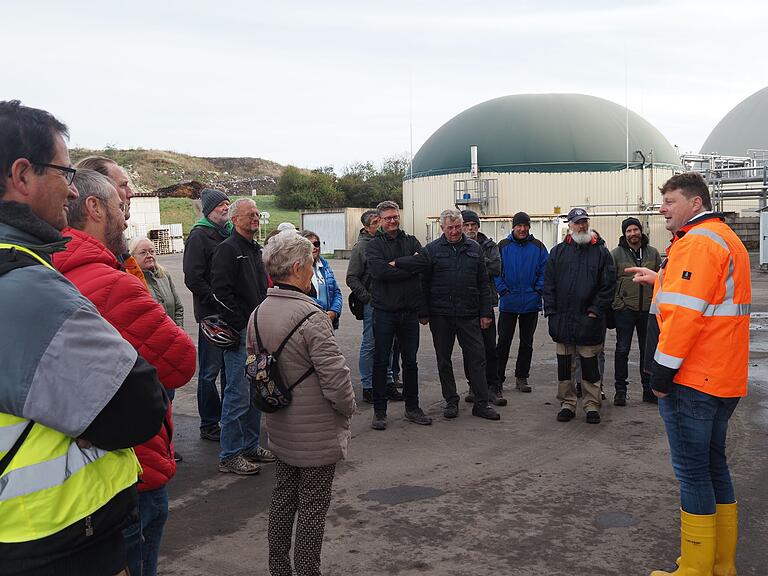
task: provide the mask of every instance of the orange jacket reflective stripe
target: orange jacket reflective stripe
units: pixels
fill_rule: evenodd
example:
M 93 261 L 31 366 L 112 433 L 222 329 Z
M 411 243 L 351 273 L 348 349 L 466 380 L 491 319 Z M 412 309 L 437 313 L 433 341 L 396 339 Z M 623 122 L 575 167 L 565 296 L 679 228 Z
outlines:
M 657 315 L 660 329 L 659 341 L 654 357 L 659 364 L 678 370 L 673 382 L 719 397 L 741 397 L 747 394 L 751 289 L 749 256 L 742 242 L 718 215 L 706 216 L 685 226 L 676 234 L 655 284 L 651 312 Z

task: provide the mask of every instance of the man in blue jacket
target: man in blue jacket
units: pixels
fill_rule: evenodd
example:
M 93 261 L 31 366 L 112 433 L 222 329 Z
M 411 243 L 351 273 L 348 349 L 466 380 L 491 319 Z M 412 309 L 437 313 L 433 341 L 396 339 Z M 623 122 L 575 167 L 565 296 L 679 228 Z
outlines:
M 545 246 L 530 233 L 530 217 L 524 212 L 519 212 L 513 216 L 513 232 L 498 244 L 502 267 L 501 274 L 495 278 L 496 286 L 499 296 L 499 310 L 497 356 L 499 385 L 503 385 L 511 345 L 518 321 L 520 326 L 520 340 L 515 370 L 516 386 L 517 391 L 529 393 L 532 389 L 528 381 L 533 350 L 533 341 L 539 314 L 542 308 L 542 297 L 548 252 Z

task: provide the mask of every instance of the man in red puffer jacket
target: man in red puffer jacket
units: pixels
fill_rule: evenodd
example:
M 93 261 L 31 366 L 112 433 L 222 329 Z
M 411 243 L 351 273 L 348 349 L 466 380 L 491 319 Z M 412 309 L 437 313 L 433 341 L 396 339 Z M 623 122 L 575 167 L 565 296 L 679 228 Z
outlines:
M 110 180 L 99 173 L 89 170 L 78 170 L 74 182 L 80 196 L 69 204 L 68 222 L 70 226 L 62 231 L 62 236 L 71 238 L 65 251 L 54 255 L 53 263 L 80 291 L 138 352 L 144 359 L 155 367 L 160 381 L 166 389 L 175 389 L 187 383 L 195 372 L 195 346 L 183 329 L 177 326 L 160 305 L 156 303 L 142 282 L 122 269 L 115 255 L 126 252 L 123 232 L 126 226 L 122 202 Z M 139 522 L 124 530 L 130 574 L 155 575 L 160 542 L 168 510 L 166 485 L 176 472 L 172 442 L 173 426 L 170 402 L 164 425 L 155 437 L 135 448 L 143 472 L 139 486 Z

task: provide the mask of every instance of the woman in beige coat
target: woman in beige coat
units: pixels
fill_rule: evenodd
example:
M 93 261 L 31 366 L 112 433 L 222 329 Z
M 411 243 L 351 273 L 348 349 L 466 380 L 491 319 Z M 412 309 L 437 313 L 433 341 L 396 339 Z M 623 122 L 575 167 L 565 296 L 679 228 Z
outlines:
M 247 331 L 247 351 L 249 355 L 257 353 L 254 318 L 257 314 L 259 335 L 265 350 L 273 352 L 302 318 L 316 309 L 287 342 L 278 360 L 278 366 L 284 383 L 290 387 L 312 366 L 315 372 L 292 389 L 292 404 L 276 412 L 265 414 L 270 449 L 276 457 L 276 479 L 270 507 L 268 530 L 270 572 L 272 576 L 291 576 L 290 552 L 294 519 L 296 523 L 294 555 L 295 573 L 300 576 L 319 576 L 322 541 L 336 463 L 345 457 L 351 436 L 350 419 L 356 408 L 349 369 L 335 339 L 330 319 L 309 294 L 313 272 L 312 243 L 292 231 L 284 231 L 270 239 L 262 254 L 266 269 L 275 285 L 250 318 Z

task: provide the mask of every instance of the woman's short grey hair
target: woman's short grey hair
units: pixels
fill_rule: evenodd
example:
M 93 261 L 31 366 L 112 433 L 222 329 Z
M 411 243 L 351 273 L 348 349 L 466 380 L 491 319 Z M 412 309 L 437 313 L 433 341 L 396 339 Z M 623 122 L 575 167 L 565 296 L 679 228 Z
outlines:
M 85 206 L 86 199 L 90 197 L 97 197 L 105 206 L 116 192 L 114 181 L 98 172 L 87 169 L 77 169 L 73 182 L 78 191 L 78 197 L 68 202 L 68 225 L 78 230 L 82 230 L 87 220 L 87 212 Z
M 231 221 L 238 211 L 240 206 L 241 206 L 245 203 L 252 203 L 254 206 L 257 203 L 250 198 L 239 198 L 229 206 L 228 211 L 228 217 L 230 221 Z
M 440 225 L 443 226 L 449 221 L 459 220 L 459 221 L 463 222 L 463 218 L 461 212 L 456 209 L 446 209 L 440 213 L 439 220 Z
M 376 209 L 380 217 L 383 211 L 395 209 L 399 211 L 399 207 L 397 203 L 393 201 L 383 201 L 377 205 Z
M 131 256 L 135 256 L 137 249 L 139 243 L 143 241 L 148 241 L 154 247 L 154 243 L 148 238 L 145 236 L 137 236 L 128 241 L 128 250 Z M 157 277 L 163 277 L 166 275 L 166 271 L 156 259 L 155 264 L 155 269 Z
M 312 252 L 312 243 L 306 238 L 293 231 L 285 230 L 272 237 L 263 250 L 262 256 L 267 272 L 273 280 L 277 282 L 289 278 L 292 274 L 293 264 L 297 262 L 303 266 L 313 261 Z

